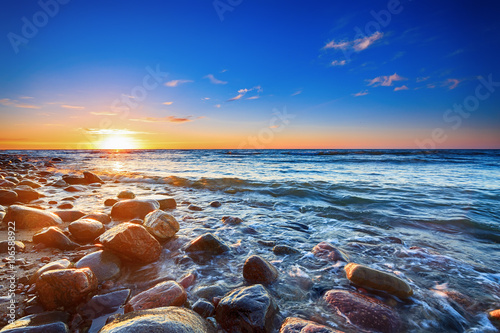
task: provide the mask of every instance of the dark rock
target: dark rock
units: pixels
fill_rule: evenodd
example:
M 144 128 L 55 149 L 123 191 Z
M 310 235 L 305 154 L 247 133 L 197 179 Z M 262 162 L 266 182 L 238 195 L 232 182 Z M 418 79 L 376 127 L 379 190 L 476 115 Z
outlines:
M 188 209 L 194 211 L 200 211 L 204 210 L 200 207 L 195 205 L 192 205 L 192 204 L 188 206 Z
M 264 246 L 270 247 L 274 247 L 276 243 L 275 241 L 258 240 L 257 243 Z
M 32 188 L 40 188 L 41 186 L 40 184 L 31 180 L 26 179 L 19 182 L 18 186 L 19 185 L 24 185 L 28 186 Z
M 273 265 L 268 262 L 263 258 L 257 255 L 252 255 L 246 259 L 243 268 L 243 275 L 245 279 L 250 283 L 254 283 L 271 284 L 277 279 L 279 274 L 277 270 Z
M 63 221 L 55 214 L 38 209 L 16 205 L 11 205 L 8 209 L 3 221 L 8 222 L 12 221 L 16 222 L 16 229 L 40 229 L 44 227 L 53 226 L 62 224 Z
M 93 219 L 98 221 L 104 224 L 107 224 L 111 222 L 111 218 L 107 214 L 103 213 L 92 213 L 94 214 L 89 214 L 82 217 L 82 219 Z
M 86 190 L 87 188 L 85 186 L 77 185 L 72 185 L 63 189 L 68 192 L 81 192 Z
M 215 297 L 221 297 L 225 295 L 228 290 L 223 287 L 223 286 L 215 284 L 216 285 L 202 286 L 198 286 L 191 292 L 195 295 L 200 298 L 203 298 L 207 300 L 211 300 Z
M 218 201 L 212 201 L 210 204 L 210 206 L 216 208 L 221 207 L 222 204 Z
M 331 244 L 326 242 L 321 242 L 314 247 L 312 251 L 315 256 L 321 259 L 332 261 L 343 261 L 348 262 L 348 258 L 347 255 L 340 250 L 335 247 Z
M 77 220 L 86 215 L 82 212 L 78 210 L 58 210 L 53 213 L 60 217 L 63 222 L 72 222 Z
M 61 162 L 64 160 L 62 158 L 55 157 L 51 159 L 51 162 L 56 162 L 54 163 Z
M 193 310 L 201 316 L 205 318 L 213 316 L 215 312 L 215 308 L 212 303 L 202 299 L 196 301 L 194 305 L 192 307 Z
M 125 191 L 121 191 L 117 196 L 117 198 L 122 199 L 134 199 L 136 197 L 134 193 L 132 191 L 128 190 L 123 190 Z
M 159 243 L 143 226 L 130 223 L 123 223 L 110 229 L 100 236 L 100 240 L 104 247 L 117 254 L 123 260 L 142 263 L 144 264 L 156 261 L 160 256 L 162 248 Z
M 0 253 L 7 253 L 13 251 L 17 252 L 15 253 L 24 252 L 25 250 L 25 244 L 19 241 L 15 241 L 3 240 L 5 241 L 0 241 Z
M 93 273 L 88 267 L 81 269 L 68 269 L 52 270 L 41 274 L 36 283 L 36 291 L 39 297 L 39 301 L 46 309 L 51 310 L 61 306 L 70 307 L 75 306 L 84 299 L 89 294 L 97 290 L 98 284 L 97 279 Z
M 496 310 L 491 311 L 488 313 L 488 317 L 491 322 L 498 328 L 500 328 L 500 309 L 496 309 Z
M 14 191 L 4 189 L 0 189 L 0 204 L 3 205 L 10 205 L 14 203 L 18 200 L 18 196 L 16 192 Z
M 153 309 L 133 312 L 118 316 L 100 330 L 99 333 L 150 333 L 154 332 L 177 333 L 216 333 L 217 331 L 213 326 L 193 311 L 185 308 L 175 307 L 164 307 Z
M 240 224 L 244 221 L 242 219 L 238 217 L 228 216 L 224 216 L 223 218 L 222 216 L 222 221 L 224 224 L 228 224 L 233 225 Z
M 83 305 L 78 307 L 77 311 L 81 314 L 83 318 L 88 319 L 94 319 L 106 314 L 112 313 L 118 310 L 121 306 L 125 304 L 130 294 L 130 289 L 124 289 L 105 294 L 93 296 L 90 301 Z
M 87 184 L 100 183 L 104 183 L 104 182 L 100 177 L 93 173 L 92 172 L 84 171 L 83 174 L 85 180 Z
M 275 327 L 275 316 L 278 312 L 278 308 L 272 297 L 262 285 L 259 284 L 248 287 L 243 287 L 235 289 L 222 298 L 216 308 L 216 317 L 217 321 L 222 327 L 230 332 L 260 332 L 269 333 L 274 331 Z
M 371 268 L 366 266 L 353 263 L 350 263 L 344 267 L 348 279 L 354 283 L 361 286 L 378 290 L 384 291 L 401 298 L 407 298 L 413 295 L 413 290 L 404 280 L 392 274 Z
M 48 227 L 37 233 L 33 235 L 33 243 L 42 243 L 48 247 L 52 247 L 57 248 L 63 250 L 72 250 L 80 246 L 80 245 L 70 240 L 62 231 L 62 230 L 57 227 Z
M 0 187 L 5 188 L 12 188 L 16 186 L 16 183 L 3 179 L 0 179 Z
M 287 317 L 283 323 L 279 332 L 282 333 L 342 333 L 342 332 L 326 326 L 319 324 L 315 322 L 294 317 Z
M 69 318 L 68 313 L 60 311 L 52 311 L 48 312 L 45 312 L 29 315 L 16 320 L 16 321 L 2 328 L 0 332 L 5 333 L 68 333 L 69 329 L 67 325 Z
M 372 331 L 387 333 L 399 332 L 400 323 L 399 318 L 394 310 L 380 301 L 376 299 L 360 294 L 344 290 L 330 290 L 323 296 L 329 309 L 334 313 L 348 319 L 350 323 L 362 329 Z
M 220 238 L 215 235 L 208 233 L 206 233 L 189 242 L 183 247 L 185 252 L 200 252 L 212 254 L 220 254 L 230 250 L 230 249 Z
M 169 239 L 175 235 L 179 230 L 180 226 L 176 219 L 171 215 L 160 210 L 155 210 L 146 215 L 143 225 L 152 235 L 161 240 Z
M 80 259 L 75 265 L 76 268 L 82 268 L 87 267 L 91 269 L 95 275 L 99 283 L 117 278 L 121 272 L 121 261 L 119 257 L 112 253 L 108 251 L 98 251 L 89 254 Z
M 32 188 L 26 185 L 19 185 L 14 188 L 13 191 L 17 193 L 18 197 L 18 201 L 26 203 L 37 199 L 41 197 L 41 196 L 42 195 Z
M 175 281 L 164 281 L 147 290 L 140 293 L 130 299 L 125 307 L 125 312 L 128 312 L 170 306 L 181 306 L 187 301 L 187 295 L 185 289 Z
M 61 269 L 65 269 L 70 268 L 72 264 L 69 260 L 65 259 L 60 259 L 62 260 L 59 260 L 48 263 L 37 270 L 30 279 L 30 284 L 31 284 L 35 283 L 40 275 L 51 270 Z
M 132 199 L 130 200 L 124 200 L 117 203 L 113 205 L 111 212 L 111 217 L 115 220 L 130 220 L 136 218 L 144 219 L 147 214 L 159 208 L 159 204 L 156 200 Z
M 104 225 L 100 222 L 96 220 L 92 219 L 80 219 L 73 222 L 68 225 L 68 229 L 72 235 L 72 237 L 78 241 L 85 242 L 92 241 L 97 237 L 104 233 L 105 229 Z
M 73 208 L 73 204 L 69 203 L 63 203 L 59 205 L 56 207 L 59 209 L 71 209 Z
M 104 203 L 104 205 L 110 207 L 108 206 L 112 206 L 118 202 L 118 200 L 110 198 L 111 199 L 106 199 Z
M 279 255 L 285 255 L 296 254 L 300 253 L 300 251 L 292 247 L 285 245 L 275 245 L 272 250 L 274 254 Z

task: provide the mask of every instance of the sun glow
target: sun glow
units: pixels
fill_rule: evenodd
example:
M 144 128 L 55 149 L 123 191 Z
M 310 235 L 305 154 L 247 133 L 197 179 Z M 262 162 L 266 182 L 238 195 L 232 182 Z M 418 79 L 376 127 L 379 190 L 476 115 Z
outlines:
M 100 144 L 100 148 L 103 149 L 122 150 L 137 149 L 137 146 L 135 142 L 130 138 L 125 135 L 115 134 L 111 134 L 113 135 L 108 135 Z

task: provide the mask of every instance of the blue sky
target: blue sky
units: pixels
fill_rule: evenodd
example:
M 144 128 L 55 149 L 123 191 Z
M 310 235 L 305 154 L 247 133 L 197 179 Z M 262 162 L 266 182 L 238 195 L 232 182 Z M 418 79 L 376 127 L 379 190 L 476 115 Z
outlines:
M 0 16 L 2 38 L 0 44 L 0 130 L 4 133 L 0 139 L 0 148 L 39 147 L 65 148 L 80 147 L 82 134 L 108 135 L 113 130 L 130 137 L 141 147 L 168 148 L 237 148 L 250 137 L 272 133 L 272 139 L 262 139 L 246 148 L 412 148 L 434 148 L 500 148 L 500 86 L 479 88 L 486 98 L 475 97 L 477 86 L 486 81 L 500 82 L 500 67 L 497 60 L 500 43 L 500 3 L 493 1 L 343 1 L 207 1 L 112 1 L 46 1 L 6 1 Z M 147 68 L 163 73 L 160 81 L 142 95 Z M 285 123 L 270 124 L 277 110 L 285 110 L 294 117 Z M 464 103 L 470 103 L 471 112 L 446 111 Z M 26 30 L 26 22 L 39 24 L 36 32 Z M 440 135 L 432 136 L 435 129 L 441 129 Z M 57 8 L 57 13 L 45 14 Z

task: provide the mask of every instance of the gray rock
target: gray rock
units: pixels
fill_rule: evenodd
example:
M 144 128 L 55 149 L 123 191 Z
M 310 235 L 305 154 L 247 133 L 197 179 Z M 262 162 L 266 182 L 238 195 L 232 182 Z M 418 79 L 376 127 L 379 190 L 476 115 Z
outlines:
M 274 254 L 279 255 L 284 255 L 297 254 L 301 252 L 292 247 L 285 245 L 275 245 L 272 250 Z
M 59 311 L 50 311 L 23 317 L 4 327 L 0 331 L 2 333 L 65 333 L 70 332 L 67 325 L 69 318 L 68 313 Z
M 130 289 L 124 289 L 122 290 L 114 291 L 106 294 L 96 295 L 91 298 L 90 301 L 83 305 L 78 307 L 77 312 L 85 319 L 94 319 L 106 314 L 112 313 L 119 309 L 123 305 L 125 304 L 130 295 Z
M 277 279 L 279 274 L 276 268 L 265 259 L 257 255 L 251 255 L 245 262 L 243 268 L 243 275 L 245 279 L 250 283 L 254 283 L 271 284 Z
M 200 299 L 193 304 L 192 309 L 197 313 L 204 318 L 211 317 L 215 312 L 215 308 L 212 303 L 202 299 Z
M 121 268 L 122 264 L 120 258 L 114 254 L 108 251 L 98 251 L 89 254 L 80 259 L 75 265 L 76 268 L 82 268 L 87 267 L 91 269 L 98 280 L 99 283 L 117 278 L 121 272 Z

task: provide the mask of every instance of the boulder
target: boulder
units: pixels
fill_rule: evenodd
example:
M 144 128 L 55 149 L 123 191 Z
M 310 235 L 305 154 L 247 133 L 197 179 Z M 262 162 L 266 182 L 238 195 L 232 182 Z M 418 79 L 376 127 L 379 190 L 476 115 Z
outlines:
M 187 295 L 185 289 L 175 281 L 164 281 L 147 290 L 144 291 L 136 295 L 129 300 L 125 307 L 125 312 L 128 312 L 170 306 L 181 306 L 187 301 Z
M 98 221 L 104 224 L 107 224 L 111 222 L 111 218 L 107 214 L 103 213 L 91 213 L 93 214 L 88 214 L 82 217 L 82 219 L 93 219 Z
M 14 241 L 4 240 L 5 241 L 0 241 L 0 253 L 7 253 L 13 251 L 17 252 L 15 253 L 24 252 L 25 250 L 25 246 L 23 242 L 18 241 Z
M 392 274 L 371 268 L 366 266 L 353 263 L 350 263 L 344 267 L 348 279 L 355 284 L 365 287 L 383 291 L 404 299 L 413 295 L 413 290 L 404 280 Z
M 333 312 L 345 318 L 354 325 L 362 329 L 369 331 L 375 331 L 385 333 L 394 333 L 399 332 L 400 325 L 400 321 L 398 316 L 394 310 L 380 301 L 376 299 L 360 294 L 354 292 L 343 290 L 330 290 L 323 296 L 328 308 Z
M 276 327 L 275 319 L 278 311 L 278 307 L 272 297 L 262 285 L 258 284 L 248 287 L 241 287 L 232 291 L 222 298 L 216 308 L 216 318 L 221 327 L 230 332 L 260 332 L 269 333 L 274 331 Z
M 92 219 L 80 219 L 73 222 L 68 225 L 68 229 L 72 235 L 73 238 L 78 241 L 85 242 L 93 241 L 97 237 L 104 233 L 105 229 L 104 225 L 100 222 L 96 220 Z
M 193 311 L 185 308 L 177 307 L 163 307 L 154 309 L 140 311 L 136 311 L 115 317 L 112 321 L 103 327 L 99 332 L 102 333 L 148 333 L 152 332 L 177 333 L 216 333 L 217 331 L 211 324 Z
M 130 289 L 124 289 L 122 290 L 114 291 L 109 293 L 98 295 L 93 296 L 87 303 L 82 305 L 78 307 L 77 312 L 85 319 L 94 319 L 100 317 L 104 314 L 110 314 L 117 311 L 121 306 L 125 304 L 130 294 Z
M 18 319 L 12 323 L 4 327 L 0 331 L 2 333 L 66 333 L 70 332 L 67 325 L 69 318 L 68 313 L 60 311 L 50 311 L 29 315 Z
M 279 274 L 276 268 L 265 259 L 257 255 L 252 255 L 246 259 L 243 268 L 243 275 L 245 279 L 250 283 L 254 283 L 255 284 L 259 283 L 266 284 L 270 284 L 277 280 Z
M 30 278 L 30 284 L 32 284 L 36 282 L 39 276 L 46 272 L 51 270 L 62 269 L 66 269 L 71 267 L 72 265 L 70 261 L 66 259 L 62 259 L 60 260 L 59 260 L 48 263 L 37 270 Z
M 130 200 L 125 200 L 118 202 L 114 204 L 111 211 L 111 215 L 112 219 L 121 221 L 126 220 L 131 220 L 137 218 L 144 219 L 147 214 L 159 208 L 159 204 L 156 200 L 138 199 L 132 199 Z
M 16 229 L 39 229 L 50 226 L 54 226 L 62 224 L 63 221 L 55 214 L 38 209 L 16 205 L 11 205 L 8 209 L 6 214 L 3 219 L 4 222 L 8 222 L 12 221 L 16 222 Z
M 294 317 L 287 317 L 283 323 L 279 332 L 280 333 L 342 333 L 342 332 L 326 326 L 319 324 L 315 322 Z
M 171 215 L 160 210 L 154 210 L 145 217 L 143 225 L 152 235 L 161 240 L 164 240 L 173 237 L 179 230 L 180 226 L 176 219 Z
M 121 272 L 121 261 L 119 257 L 112 253 L 108 251 L 103 251 L 101 250 L 88 254 L 79 260 L 75 265 L 76 268 L 82 268 L 87 267 L 91 269 L 96 277 L 99 283 L 117 278 Z
M 61 269 L 48 271 L 40 275 L 36 283 L 36 291 L 40 302 L 46 309 L 51 310 L 60 306 L 69 307 L 75 306 L 91 293 L 97 290 L 98 284 L 97 278 L 89 268 L 81 269 Z
M 63 250 L 71 250 L 75 249 L 80 246 L 80 245 L 70 240 L 62 231 L 62 230 L 57 227 L 49 227 L 40 231 L 33 235 L 33 243 L 42 243 L 48 247 L 52 247 L 57 248 Z
M 18 201 L 26 203 L 37 199 L 41 197 L 41 194 L 39 193 L 31 187 L 26 185 L 20 185 L 13 188 L 13 191 L 17 193 L 18 197 Z
M 40 184 L 31 180 L 27 179 L 20 181 L 18 185 L 24 185 L 28 186 L 32 188 L 40 188 L 41 186 Z
M 86 215 L 82 212 L 78 210 L 58 210 L 53 213 L 60 217 L 63 222 L 72 222 L 77 220 Z
M 229 216 L 225 216 L 223 217 L 222 218 L 222 222 L 225 224 L 233 225 L 240 224 L 244 221 L 242 219 L 238 217 Z
M 321 242 L 315 246 L 312 250 L 312 253 L 318 258 L 330 261 L 343 261 L 348 262 L 348 256 L 343 252 L 335 247 L 331 244 L 327 242 Z
M 201 252 L 207 254 L 220 254 L 230 250 L 230 248 L 217 236 L 210 233 L 207 233 L 200 236 L 186 244 L 183 248 L 187 252 Z
M 18 195 L 15 191 L 3 189 L 0 189 L 0 204 L 3 205 L 10 205 L 14 203 L 18 200 Z
M 143 226 L 130 223 L 122 223 L 110 229 L 100 236 L 100 240 L 104 247 L 117 254 L 122 259 L 127 261 L 138 262 L 144 264 L 150 263 L 155 261 L 160 257 L 161 251 L 161 246 L 159 243 Z
M 83 174 L 85 180 L 87 184 L 98 183 L 104 183 L 104 182 L 100 177 L 93 173 L 88 171 L 84 171 Z
M 118 193 L 117 198 L 122 199 L 134 199 L 136 197 L 134 193 L 131 191 L 129 190 L 125 190 Z

